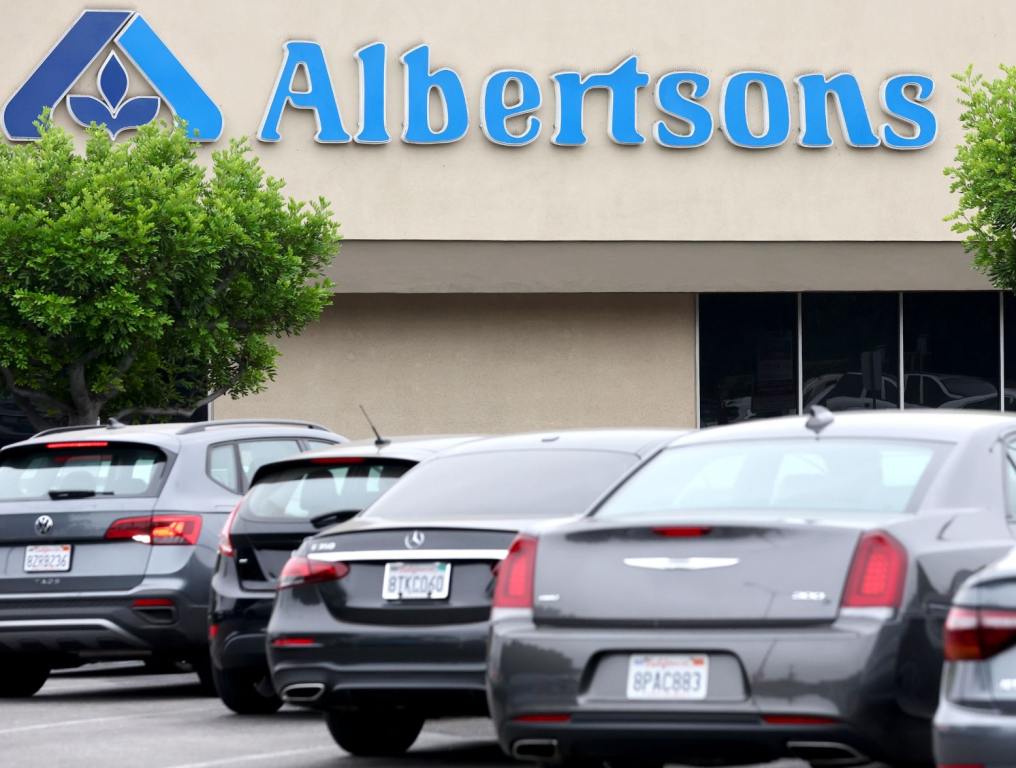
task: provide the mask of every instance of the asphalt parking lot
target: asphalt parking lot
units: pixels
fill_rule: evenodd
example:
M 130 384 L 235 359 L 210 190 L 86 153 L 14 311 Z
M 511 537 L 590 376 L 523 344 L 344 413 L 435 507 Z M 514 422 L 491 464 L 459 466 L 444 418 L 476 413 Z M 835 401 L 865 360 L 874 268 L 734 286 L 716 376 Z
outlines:
M 287 707 L 275 716 L 240 717 L 228 712 L 217 698 L 202 695 L 193 674 L 139 675 L 137 665 L 106 665 L 55 674 L 37 695 L 27 700 L 0 700 L 0 763 L 7 768 L 29 766 L 53 768 L 99 766 L 106 768 L 209 768 L 238 765 L 313 768 L 320 766 L 499 766 L 514 765 L 497 747 L 490 724 L 481 720 L 442 721 L 426 728 L 409 756 L 395 760 L 356 759 L 342 753 L 329 736 L 318 715 Z
M 146 674 L 138 664 L 97 665 L 54 674 L 37 695 L 25 700 L 0 700 L 0 762 L 5 768 L 102 766 L 106 768 L 216 768 L 220 766 L 270 766 L 274 768 L 317 768 L 341 766 L 363 768 L 426 766 L 492 767 L 521 765 L 505 757 L 496 744 L 490 724 L 484 720 L 451 720 L 429 723 L 408 756 L 395 759 L 364 759 L 347 756 L 333 743 L 318 715 L 287 706 L 274 716 L 239 717 L 227 711 L 217 698 L 202 695 L 193 674 Z M 789 761 L 770 764 L 771 768 L 806 768 L 804 763 Z

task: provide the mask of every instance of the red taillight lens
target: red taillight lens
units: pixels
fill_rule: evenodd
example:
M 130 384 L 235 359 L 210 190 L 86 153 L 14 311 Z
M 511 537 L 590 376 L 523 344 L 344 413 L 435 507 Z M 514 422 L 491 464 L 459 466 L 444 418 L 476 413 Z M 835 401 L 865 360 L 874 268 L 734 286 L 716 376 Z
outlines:
M 367 460 L 363 457 L 315 457 L 310 459 L 310 463 L 318 465 L 345 465 L 362 464 Z
M 73 441 L 71 442 L 64 442 L 50 443 L 46 444 L 46 448 L 52 450 L 80 448 L 108 447 L 108 441 Z
M 132 603 L 132 608 L 168 608 L 174 606 L 174 602 L 170 599 L 166 598 L 137 598 Z
M 316 561 L 300 556 L 293 556 L 286 563 L 279 577 L 277 589 L 284 589 L 302 585 L 320 583 L 338 580 L 346 576 L 349 571 L 349 565 L 339 562 L 335 563 Z
M 277 648 L 300 647 L 308 647 L 317 645 L 317 641 L 311 637 L 280 637 L 272 640 L 272 646 Z
M 519 535 L 513 541 L 505 558 L 497 567 L 493 603 L 493 608 L 533 608 L 534 577 L 537 547 L 537 540 L 531 536 Z
M 107 530 L 105 536 L 105 540 L 132 540 L 140 543 L 154 545 L 195 545 L 200 535 L 202 521 L 199 515 L 156 515 L 147 517 L 122 518 L 112 523 Z
M 227 519 L 220 533 L 218 543 L 218 552 L 225 557 L 232 557 L 236 554 L 231 539 L 231 530 L 240 508 L 243 502 L 241 501 L 234 506 Z
M 1010 611 L 953 607 L 947 617 L 944 634 L 945 658 L 951 661 L 988 659 L 1009 648 L 1016 645 L 1016 611 Z
M 897 540 L 885 532 L 876 531 L 866 533 L 862 536 L 855 552 L 848 576 L 842 602 L 843 607 L 856 608 L 887 607 L 900 608 L 907 567 L 907 553 Z
M 834 725 L 840 722 L 833 718 L 822 716 L 801 715 L 787 714 L 762 715 L 762 719 L 766 724 L 773 725 L 796 726 L 811 726 Z
M 542 724 L 565 723 L 570 722 L 571 718 L 570 714 L 558 713 L 535 713 L 531 714 L 521 715 L 513 718 L 513 721 L 519 723 Z
M 709 527 L 695 526 L 670 526 L 668 527 L 656 527 L 652 529 L 653 533 L 659 536 L 674 538 L 692 538 L 706 536 L 713 530 Z

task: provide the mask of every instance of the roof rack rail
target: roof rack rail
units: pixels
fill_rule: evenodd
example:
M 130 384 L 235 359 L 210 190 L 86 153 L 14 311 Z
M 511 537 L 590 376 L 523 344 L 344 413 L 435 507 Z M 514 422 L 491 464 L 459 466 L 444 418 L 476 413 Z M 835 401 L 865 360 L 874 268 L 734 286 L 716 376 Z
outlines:
M 32 437 L 34 438 L 54 434 L 66 432 L 87 430 L 92 429 L 100 429 L 105 427 L 107 425 L 93 425 L 84 424 L 80 425 L 58 427 L 46 429 L 36 433 Z
M 197 433 L 208 429 L 222 426 L 257 425 L 270 425 L 303 427 L 309 429 L 330 432 L 328 427 L 314 422 L 291 419 L 226 419 L 198 422 L 186 426 L 176 434 L 181 435 Z

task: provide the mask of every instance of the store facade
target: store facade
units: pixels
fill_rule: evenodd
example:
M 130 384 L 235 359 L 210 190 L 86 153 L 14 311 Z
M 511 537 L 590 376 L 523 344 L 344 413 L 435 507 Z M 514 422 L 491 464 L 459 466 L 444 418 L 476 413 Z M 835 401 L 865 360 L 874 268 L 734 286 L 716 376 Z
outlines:
M 31 140 L 25 116 L 48 98 L 60 123 L 73 129 L 89 115 L 72 97 L 90 96 L 116 120 L 125 99 L 158 97 L 161 118 L 176 112 L 200 127 L 205 154 L 232 137 L 248 136 L 270 173 L 285 178 L 293 196 L 330 198 L 346 240 L 330 274 L 337 284 L 334 304 L 305 335 L 280 340 L 279 375 L 262 395 L 215 404 L 216 417 L 283 416 L 319 419 L 347 434 L 365 434 L 359 403 L 390 433 L 517 430 L 602 425 L 704 425 L 795 412 L 815 401 L 836 408 L 962 407 L 1002 409 L 1016 383 L 1016 307 L 975 271 L 943 218 L 954 206 L 943 171 L 961 138 L 955 74 L 969 65 L 989 74 L 1015 58 L 1016 8 L 1003 0 L 961 5 L 943 0 L 802 5 L 794 0 L 624 3 L 524 0 L 504 6 L 443 0 L 355 2 L 251 0 L 108 3 L 50 2 L 45 9 L 21 0 L 8 4 L 0 34 L 0 118 L 9 141 Z M 103 90 L 100 75 L 113 53 L 130 84 L 120 101 Z

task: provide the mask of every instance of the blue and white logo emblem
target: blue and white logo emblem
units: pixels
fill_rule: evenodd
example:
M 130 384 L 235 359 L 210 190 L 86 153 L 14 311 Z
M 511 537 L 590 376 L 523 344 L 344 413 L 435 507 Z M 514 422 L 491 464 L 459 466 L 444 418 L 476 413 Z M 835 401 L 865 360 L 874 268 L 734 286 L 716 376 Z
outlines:
M 221 136 L 223 125 L 222 113 L 144 19 L 137 12 L 120 10 L 86 10 L 75 22 L 3 108 L 2 127 L 8 139 L 15 141 L 35 140 L 40 137 L 34 124 L 46 106 L 54 110 L 66 97 L 68 111 L 75 121 L 84 126 L 94 122 L 105 125 L 114 138 L 124 130 L 137 128 L 156 119 L 163 102 L 186 123 L 190 137 L 203 142 L 213 142 Z M 113 47 L 98 72 L 98 98 L 89 95 L 69 94 L 88 69 L 112 43 Z M 126 98 L 129 78 L 121 55 L 139 71 L 158 95 Z

